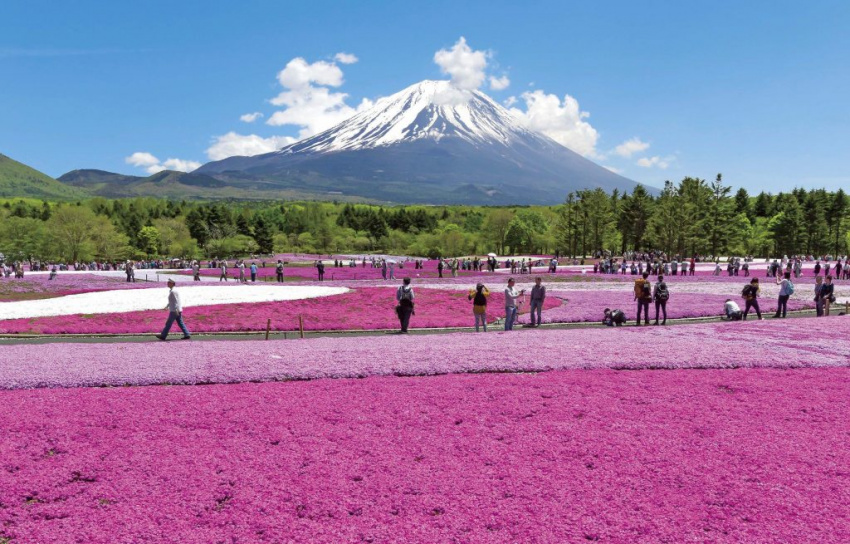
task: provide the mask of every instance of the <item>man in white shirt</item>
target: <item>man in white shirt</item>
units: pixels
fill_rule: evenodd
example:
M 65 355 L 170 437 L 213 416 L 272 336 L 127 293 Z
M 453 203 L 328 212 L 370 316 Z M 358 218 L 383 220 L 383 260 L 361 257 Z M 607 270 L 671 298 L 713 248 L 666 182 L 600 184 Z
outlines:
M 169 279 L 167 283 L 169 288 L 168 303 L 166 308 L 169 312 L 169 316 L 161 334 L 155 336 L 160 340 L 166 340 L 168 334 L 175 320 L 183 333 L 182 339 L 187 340 L 191 338 L 191 334 L 185 325 L 182 318 L 182 306 L 179 293 L 174 289 L 175 283 L 174 279 Z
M 507 287 L 504 292 L 505 296 L 505 308 L 506 312 L 505 323 L 505 331 L 509 331 L 513 329 L 513 325 L 516 320 L 518 310 L 517 305 L 517 299 L 524 294 L 524 290 L 517 292 L 514 287 L 515 283 L 514 279 L 510 278 L 508 281 Z
M 741 320 L 742 314 L 740 307 L 731 299 L 727 299 L 724 307 L 726 318 L 731 321 Z

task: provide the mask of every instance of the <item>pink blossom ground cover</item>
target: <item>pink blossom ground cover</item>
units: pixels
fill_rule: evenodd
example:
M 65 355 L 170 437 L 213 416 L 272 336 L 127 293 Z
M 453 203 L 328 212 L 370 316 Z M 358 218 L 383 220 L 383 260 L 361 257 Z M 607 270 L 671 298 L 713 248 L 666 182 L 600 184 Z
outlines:
M 268 319 L 272 320 L 272 330 L 298 330 L 299 324 L 298 317 L 302 316 L 306 330 L 365 330 L 398 328 L 398 320 L 394 312 L 396 288 L 368 287 L 354 290 L 342 295 L 291 301 L 266 302 L 247 304 L 224 304 L 190 307 L 183 309 L 184 320 L 192 332 L 262 331 L 266 329 Z M 44 317 L 25 319 L 0 320 L 0 334 L 107 334 L 159 332 L 167 316 L 164 311 L 137 311 L 121 313 Z M 467 299 L 467 292 L 458 290 L 416 289 L 416 315 L 411 318 L 411 328 L 465 327 L 474 325 L 471 302 Z M 488 318 L 491 323 L 504 314 L 504 295 L 499 291 L 490 297 Z M 548 309 L 559 307 L 561 300 L 550 296 L 544 307 Z M 527 313 L 527 305 L 520 310 Z
M 49 280 L 47 274 L 37 274 L 27 275 L 22 279 L 0 279 L 0 302 L 56 297 L 98 291 L 124 289 L 136 289 L 157 286 L 157 283 L 141 282 L 129 283 L 118 278 L 81 273 L 64 273 L 60 272 L 54 280 Z
M 602 322 L 604 308 L 618 308 L 624 311 L 630 323 L 634 323 L 637 316 L 637 306 L 631 290 L 569 291 L 552 291 L 550 296 L 560 297 L 564 302 L 561 306 L 542 312 L 543 323 Z M 735 300 L 743 311 L 745 303 L 740 297 L 694 293 L 672 293 L 667 305 L 667 319 L 698 318 L 724 315 L 724 303 L 729 298 Z M 759 299 L 760 308 L 763 316 L 769 316 L 777 309 L 777 299 Z M 788 310 L 792 311 L 814 307 L 814 302 L 795 299 L 788 301 Z M 650 321 L 655 322 L 655 304 L 650 302 Z M 529 315 L 520 316 L 520 323 L 529 323 Z M 659 310 L 659 320 L 663 319 L 663 313 Z M 757 315 L 752 311 L 753 319 Z
M 850 541 L 850 448 L 850 371 L 846 368 L 783 370 L 756 369 L 652 372 L 577 371 L 534 374 L 497 374 L 178 387 L 1 391 L 0 396 L 0 540 L 16 544 L 69 542 L 106 543 L 318 542 L 633 543 L 684 542 L 739 543 L 842 543 Z M 710 354 L 694 363 L 715 361 Z
M 358 377 L 378 375 L 427 375 L 470 372 L 533 372 L 564 369 L 730 368 L 749 367 L 789 368 L 806 367 L 846 367 L 850 362 L 850 317 L 835 316 L 824 318 L 709 323 L 671 327 L 633 327 L 553 330 L 537 329 L 502 332 L 496 327 L 486 334 L 463 333 L 412 335 L 385 334 L 366 337 L 324 337 L 301 340 L 239 341 L 184 341 L 95 344 L 87 343 L 4 345 L 0 362 L 0 388 L 62 387 L 216 383 Z

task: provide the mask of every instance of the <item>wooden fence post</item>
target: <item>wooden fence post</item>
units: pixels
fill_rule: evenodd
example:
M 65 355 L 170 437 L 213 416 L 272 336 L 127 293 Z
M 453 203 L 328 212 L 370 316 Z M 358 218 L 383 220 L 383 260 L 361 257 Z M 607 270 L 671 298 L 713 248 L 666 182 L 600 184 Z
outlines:
M 265 333 L 265 340 L 267 340 L 269 339 L 270 327 L 271 320 L 270 317 L 267 321 L 267 325 Z
M 303 339 L 304 337 L 303 317 L 300 313 L 299 316 L 299 326 L 300 338 Z

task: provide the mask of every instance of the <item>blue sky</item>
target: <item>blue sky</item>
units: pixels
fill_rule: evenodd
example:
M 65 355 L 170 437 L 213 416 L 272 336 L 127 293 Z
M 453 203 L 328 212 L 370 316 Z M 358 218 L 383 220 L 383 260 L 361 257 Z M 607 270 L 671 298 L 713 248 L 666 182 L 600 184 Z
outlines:
M 0 151 L 56 177 L 75 168 L 94 168 L 143 175 L 146 170 L 172 166 L 187 168 L 235 150 L 263 148 L 321 127 L 367 100 L 388 95 L 422 79 L 449 78 L 434 61 L 436 51 L 463 53 L 462 36 L 471 55 L 484 54 L 486 77 L 508 77 L 508 87 L 497 91 L 486 78 L 481 90 L 523 112 L 534 106 L 553 123 L 538 127 L 629 178 L 657 186 L 688 175 L 711 179 L 720 171 L 728 183 L 756 192 L 789 190 L 794 187 L 850 187 L 846 155 L 850 147 L 850 2 L 786 2 L 479 2 L 213 2 L 56 2 L 5 0 L 0 19 Z M 300 124 L 270 126 L 271 116 L 289 107 L 270 103 L 286 89 L 277 76 L 295 58 L 303 58 L 308 71 L 326 67 L 342 77 L 310 78 L 303 107 L 288 114 Z M 345 102 L 308 120 L 317 89 L 329 94 L 346 93 Z M 333 58 L 342 51 L 359 59 L 347 64 Z M 264 115 L 247 124 L 239 116 L 256 112 Z M 585 116 L 569 109 L 576 103 Z

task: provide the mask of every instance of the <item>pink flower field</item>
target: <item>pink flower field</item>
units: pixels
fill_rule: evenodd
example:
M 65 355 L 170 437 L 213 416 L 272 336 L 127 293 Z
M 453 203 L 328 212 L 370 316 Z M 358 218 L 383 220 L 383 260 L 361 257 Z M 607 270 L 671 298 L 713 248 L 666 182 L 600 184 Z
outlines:
M 669 327 L 633 327 L 556 330 L 539 329 L 507 332 L 406 335 L 387 334 L 364 337 L 321 337 L 302 340 L 157 342 L 109 343 L 16 344 L 4 346 L 0 366 L 0 388 L 60 387 L 224 383 L 397 375 L 415 376 L 472 372 L 535 372 L 571 369 L 613 369 L 770 368 L 845 367 L 850 359 L 850 317 L 834 317 L 738 322 L 719 322 Z
M 785 371 L 758 369 L 648 372 L 573 371 L 532 374 L 497 374 L 180 387 L 0 391 L 0 460 L 0 540 L 16 544 L 67 542 L 105 543 L 316 542 L 647 543 L 666 542 L 757 543 L 794 542 L 840 543 L 850 541 L 850 450 L 846 447 L 850 430 L 850 371 L 844 368 Z M 710 354 L 693 362 L 712 363 Z
M 298 330 L 298 315 L 303 315 L 305 330 L 346 330 L 391 329 L 398 327 L 398 320 L 394 312 L 396 291 L 394 287 L 361 287 L 346 294 L 302 300 L 245 304 L 223 304 L 185 308 L 184 315 L 187 325 L 194 332 L 265 331 L 267 319 L 271 319 L 273 330 Z M 123 313 L 47 317 L 5 320 L 0 321 L 0 333 L 9 334 L 25 333 L 30 334 L 105 334 L 160 332 L 167 314 L 161 311 L 138 311 Z M 456 327 L 473 326 L 472 304 L 468 301 L 466 291 L 429 289 L 416 289 L 416 314 L 411 320 L 411 328 Z M 489 321 L 504 316 L 504 295 L 500 292 L 491 295 Z M 562 302 L 554 297 L 548 297 L 545 309 L 557 308 Z
M 0 279 L 0 302 L 49 298 L 97 291 L 123 289 L 135 289 L 163 285 L 162 282 L 158 285 L 154 282 L 141 282 L 129 283 L 117 278 L 81 273 L 59 273 L 55 280 L 49 280 L 47 274 L 35 274 L 25 275 L 24 279 Z

